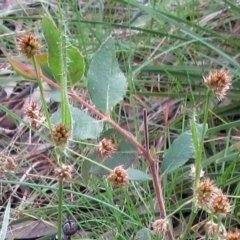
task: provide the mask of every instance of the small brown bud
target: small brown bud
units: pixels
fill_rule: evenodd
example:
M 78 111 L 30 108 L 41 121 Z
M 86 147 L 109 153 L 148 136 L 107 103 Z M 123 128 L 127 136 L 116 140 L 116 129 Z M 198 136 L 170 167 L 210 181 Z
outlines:
M 38 106 L 36 102 L 33 102 L 26 107 L 26 112 L 25 112 L 28 117 L 32 127 L 36 129 L 39 129 L 41 125 L 41 123 L 43 123 L 45 119 L 43 114 Z
M 222 192 L 218 192 L 221 193 L 217 195 L 213 200 L 212 204 L 210 206 L 210 212 L 213 214 L 220 214 L 225 216 L 225 215 L 231 211 L 231 206 L 229 202 L 229 200 L 226 195 L 225 196 Z
M 0 172 L 10 171 L 14 171 L 16 169 L 16 165 L 17 166 L 12 157 L 6 155 L 1 153 L 0 156 Z
M 152 226 L 153 226 L 153 232 L 156 234 L 161 235 L 159 236 L 164 237 L 166 234 L 168 230 L 169 224 L 167 220 L 168 219 L 159 219 L 155 221 Z
M 222 226 L 220 226 L 212 221 L 208 221 L 205 225 L 205 230 L 208 234 L 208 236 L 212 239 L 223 239 L 225 234 L 223 229 Z
M 64 180 L 70 179 L 72 176 L 71 174 L 73 170 L 72 166 L 68 165 L 62 164 L 61 168 L 59 168 L 55 169 L 55 171 L 59 179 Z
M 113 171 L 108 177 L 108 181 L 112 182 L 113 186 L 118 187 L 122 187 L 126 185 L 128 182 L 129 184 L 129 177 L 127 171 L 121 166 L 117 166 L 119 167 L 116 167 Z
M 235 229 L 235 231 L 231 231 L 227 232 L 226 236 L 226 240 L 239 240 L 240 238 L 240 230 L 239 229 Z
M 27 33 L 19 38 L 18 43 L 18 47 L 20 52 L 28 58 L 32 58 L 39 50 L 41 46 L 41 45 L 37 39 L 36 39 L 35 35 L 31 33 Z
M 221 191 L 220 189 L 215 186 L 214 181 L 207 178 L 208 179 L 204 179 L 201 181 L 199 183 L 196 190 L 196 194 L 197 202 L 200 208 L 202 208 L 205 210 L 209 210 L 211 207 L 212 203 L 216 196 L 218 196 Z
M 227 91 L 230 89 L 231 85 L 232 77 L 229 71 L 228 71 L 221 69 L 221 70 L 210 72 L 208 76 L 206 77 L 204 77 L 204 81 L 207 87 L 213 91 L 219 100 L 222 100 L 225 96 Z
M 64 126 L 63 124 L 59 124 L 55 126 L 52 132 L 52 137 L 54 141 L 57 146 L 65 146 L 67 143 L 71 135 L 70 131 L 69 131 L 68 127 Z
M 97 150 L 99 154 L 105 158 L 107 158 L 111 156 L 113 152 L 114 153 L 117 149 L 117 147 L 114 143 L 113 145 L 112 139 L 109 138 L 109 139 L 104 138 L 99 144 L 99 146 Z

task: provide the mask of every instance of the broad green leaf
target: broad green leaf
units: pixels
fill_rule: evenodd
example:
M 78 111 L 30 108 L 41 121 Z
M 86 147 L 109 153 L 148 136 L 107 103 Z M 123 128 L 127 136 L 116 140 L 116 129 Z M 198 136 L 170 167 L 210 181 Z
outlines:
M 51 69 L 54 75 L 54 77 L 60 84 L 60 78 L 64 73 L 63 69 L 62 60 L 61 34 L 60 32 L 54 24 L 52 20 L 46 17 L 43 20 L 43 30 L 45 38 L 47 42 L 48 48 L 48 62 Z M 68 40 L 66 44 L 67 52 L 67 75 L 69 79 L 68 79 L 71 84 L 71 86 L 80 80 L 84 74 L 85 66 L 84 60 L 82 55 L 78 49 L 70 44 Z
M 7 231 L 9 223 L 10 212 L 11 206 L 11 201 L 9 200 L 5 210 L 4 217 L 2 223 L 2 227 L 0 233 L 0 240 L 5 240 L 6 238 Z
M 9 63 L 10 63 L 12 67 L 17 73 L 25 78 L 33 80 L 37 79 L 36 78 L 36 74 L 32 66 L 27 65 L 21 62 L 10 57 L 10 55 L 3 49 L 1 49 L 1 50 L 7 58 Z
M 128 168 L 127 171 L 128 175 L 130 179 L 130 180 L 137 181 L 145 181 L 152 180 L 152 177 L 150 175 L 143 172 L 139 170 L 131 168 Z
M 115 143 L 118 147 L 117 151 L 111 154 L 110 158 L 105 158 L 99 154 L 96 150 L 87 157 L 106 167 L 113 170 L 116 167 L 122 165 L 126 169 L 131 165 L 136 158 L 137 154 L 137 147 L 122 135 L 121 133 L 114 129 L 109 129 L 102 134 L 100 138 L 102 139 L 105 138 L 110 138 L 114 139 Z M 97 175 L 102 175 L 109 174 L 109 171 L 98 165 L 93 164 L 91 169 L 91 173 Z
M 61 34 L 51 19 L 44 17 L 42 23 L 44 36 L 46 40 L 48 47 L 48 63 L 53 73 L 54 77 L 60 85 L 60 80 L 63 73 L 62 53 L 61 38 Z
M 90 172 L 91 168 L 92 165 L 90 161 L 84 160 L 83 164 L 81 166 L 81 179 L 84 185 L 87 186 L 89 185 L 89 182 L 91 178 Z
M 126 92 L 127 88 L 127 81 L 124 75 L 120 69 L 116 57 L 114 40 L 112 38 L 108 38 L 102 45 L 98 51 L 95 54 L 90 65 L 88 73 L 88 90 L 90 94 L 92 100 L 95 105 L 101 112 L 105 113 L 113 107 L 122 100 Z
M 170 148 L 164 156 L 163 158 L 163 162 L 161 170 L 163 174 L 169 173 L 173 171 L 186 163 L 190 158 L 194 158 L 195 156 L 195 149 L 193 141 L 193 138 L 191 130 L 189 130 L 179 136 L 173 143 Z M 203 125 L 201 124 L 197 124 L 197 129 L 198 141 L 201 141 L 202 137 L 203 132 Z M 206 130 L 207 132 L 207 127 Z
M 68 49 L 67 47 L 68 63 L 68 74 L 71 85 L 71 86 L 80 81 L 83 76 L 85 69 L 85 65 L 83 57 L 79 50 L 75 47 L 69 44 Z
M 66 70 L 64 64 L 64 56 L 63 49 L 64 47 L 68 47 L 68 43 L 66 46 L 63 46 L 63 36 L 59 30 L 57 29 L 52 20 L 44 16 L 43 21 L 43 31 L 48 47 L 48 63 L 57 82 L 60 84 L 61 88 L 61 101 L 62 115 L 60 119 L 62 119 L 62 123 L 67 126 L 72 130 L 72 119 L 69 102 L 68 103 L 67 88 L 67 76 L 69 76 L 69 74 L 65 72 Z
M 139 240 L 151 240 L 150 229 L 148 228 L 144 228 L 140 230 L 136 233 L 136 235 L 134 239 Z
M 103 125 L 102 121 L 94 119 L 79 109 L 74 107 L 70 107 L 71 112 L 73 121 L 73 128 L 72 133 L 73 139 L 77 140 L 92 139 L 96 139 L 101 133 L 103 129 Z M 61 123 L 61 109 L 60 109 L 52 115 L 51 119 L 52 123 L 56 125 L 56 124 Z

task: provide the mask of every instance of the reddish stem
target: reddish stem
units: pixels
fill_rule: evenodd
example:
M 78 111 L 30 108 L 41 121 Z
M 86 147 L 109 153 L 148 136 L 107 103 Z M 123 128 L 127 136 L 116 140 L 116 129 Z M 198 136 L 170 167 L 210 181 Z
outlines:
M 115 123 L 111 118 L 106 116 L 96 109 L 96 108 L 85 101 L 80 97 L 72 90 L 68 91 L 68 95 L 75 99 L 87 108 L 93 113 L 99 117 L 105 122 L 109 124 L 123 135 L 130 141 L 135 145 L 138 147 L 141 152 L 141 153 L 147 160 L 149 164 L 153 179 L 154 186 L 160 212 L 160 217 L 162 218 L 166 218 L 166 212 L 164 202 L 164 198 L 162 192 L 161 180 L 159 177 L 158 169 L 157 167 L 158 161 L 153 158 L 152 157 L 149 151 L 142 146 L 138 141 L 125 130 Z M 61 89 L 61 87 L 50 79 L 45 76 L 44 76 L 41 71 L 40 74 L 41 78 L 49 84 L 58 89 Z M 172 234 L 172 232 L 169 227 L 167 233 L 168 237 L 170 240 L 174 240 L 174 238 Z

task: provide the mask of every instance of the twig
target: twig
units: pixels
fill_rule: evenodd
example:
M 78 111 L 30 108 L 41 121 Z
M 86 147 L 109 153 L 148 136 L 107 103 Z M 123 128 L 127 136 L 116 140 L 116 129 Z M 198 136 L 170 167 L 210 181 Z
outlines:
M 141 152 L 140 153 L 145 157 L 149 164 L 153 179 L 153 181 L 159 208 L 161 216 L 161 218 L 166 218 L 166 213 L 162 191 L 161 180 L 159 177 L 158 169 L 156 164 L 158 164 L 158 160 L 154 159 L 151 155 L 149 151 L 149 142 L 148 135 L 147 130 L 148 132 L 147 126 L 147 122 L 145 125 L 145 141 L 146 146 L 145 148 L 132 136 L 125 130 L 122 128 L 110 118 L 111 117 L 106 116 L 96 109 L 96 108 L 85 101 L 80 97 L 72 90 L 70 90 L 67 94 L 82 104 L 87 108 L 93 113 L 99 117 L 105 122 L 109 124 L 123 135 L 136 146 L 138 147 Z M 41 73 L 40 74 L 41 76 L 43 80 L 44 80 L 51 85 L 58 89 L 61 89 L 61 87 L 50 79 L 45 76 Z M 174 238 L 171 230 L 168 227 L 167 235 L 170 240 L 174 240 Z M 145 110 L 145 115 L 147 114 Z M 144 120 L 145 118 L 147 116 L 144 116 Z
M 149 136 L 148 131 L 147 116 L 147 112 L 145 108 L 143 111 L 144 130 L 145 142 L 145 148 L 148 152 L 149 150 Z

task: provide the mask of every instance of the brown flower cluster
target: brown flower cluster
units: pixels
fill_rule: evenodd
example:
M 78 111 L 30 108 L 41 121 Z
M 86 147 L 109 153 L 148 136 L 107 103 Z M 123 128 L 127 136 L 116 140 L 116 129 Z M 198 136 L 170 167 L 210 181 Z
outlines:
M 231 208 L 229 200 L 226 195 L 224 195 L 220 189 L 216 187 L 214 181 L 207 178 L 206 178 L 199 183 L 196 190 L 196 196 L 199 207 L 211 213 L 216 215 L 220 214 L 221 215 L 225 215 L 231 211 Z
M 239 240 L 240 238 L 240 230 L 238 229 L 233 230 L 235 231 L 230 231 L 226 232 L 226 231 L 222 225 L 219 225 L 213 222 L 214 221 L 210 221 L 205 224 L 205 229 L 208 234 L 208 235 L 211 239 L 232 240 Z
M 113 171 L 108 177 L 107 179 L 112 183 L 114 187 L 122 187 L 126 185 L 128 182 L 129 184 L 129 177 L 127 171 L 121 166 L 117 166 L 119 167 L 116 167 Z
M 35 35 L 31 33 L 27 33 L 19 38 L 18 43 L 18 47 L 20 52 L 28 58 L 32 58 L 39 50 L 41 46 L 41 45 L 37 39 L 36 39 Z
M 240 238 L 240 230 L 239 229 L 235 229 L 235 231 L 231 231 L 227 232 L 226 237 L 225 239 L 228 240 L 239 240 Z
M 61 124 L 56 125 L 52 131 L 52 137 L 57 147 L 58 146 L 65 146 L 67 143 L 71 135 L 71 132 L 70 132 L 68 127 L 63 125 L 63 124 L 59 123 Z
M 225 97 L 226 93 L 230 88 L 231 86 L 232 76 L 229 71 L 228 71 L 221 69 L 222 70 L 211 72 L 207 75 L 209 76 L 204 77 L 204 81 L 207 87 L 213 91 L 219 100 L 221 100 Z
M 166 234 L 168 230 L 169 224 L 167 220 L 165 219 L 159 219 L 155 221 L 152 226 L 153 226 L 153 232 L 156 234 L 161 235 L 159 236 L 164 237 Z
M 28 117 L 30 121 L 31 126 L 36 129 L 39 129 L 41 125 L 41 123 L 43 123 L 45 119 L 43 114 L 38 106 L 36 102 L 32 102 L 29 106 L 26 107 L 26 111 L 25 112 Z
M 0 173 L 2 173 L 8 171 L 14 171 L 16 169 L 16 165 L 17 166 L 12 157 L 6 155 L 1 153 L 0 156 Z
M 212 239 L 224 239 L 225 234 L 224 230 L 222 226 L 220 226 L 212 221 L 208 221 L 205 225 L 205 229 L 208 234 L 208 236 Z
M 109 158 L 117 149 L 117 147 L 113 142 L 111 138 L 105 138 L 100 141 L 99 146 L 97 150 L 98 153 L 104 158 Z
M 55 169 L 55 171 L 59 179 L 64 180 L 70 179 L 73 176 L 71 175 L 73 170 L 72 166 L 68 165 L 62 164 L 61 168 L 59 168 Z

